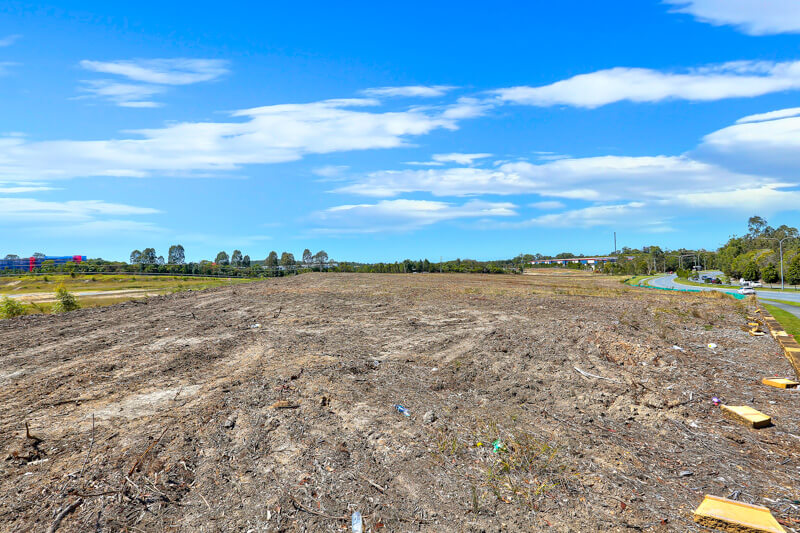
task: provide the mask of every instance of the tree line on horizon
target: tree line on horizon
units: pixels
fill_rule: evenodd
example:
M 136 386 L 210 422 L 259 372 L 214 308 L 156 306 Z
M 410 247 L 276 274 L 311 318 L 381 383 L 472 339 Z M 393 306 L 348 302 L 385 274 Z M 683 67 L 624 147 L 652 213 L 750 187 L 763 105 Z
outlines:
M 520 272 L 532 267 L 531 261 L 545 259 L 566 259 L 587 257 L 581 254 L 564 252 L 551 256 L 539 254 L 522 254 L 510 259 L 491 261 L 460 259 L 435 263 L 426 259 L 368 263 L 332 261 L 323 249 L 314 254 L 306 248 L 297 262 L 293 253 L 270 251 L 264 260 L 253 260 L 238 249 L 229 254 L 221 250 L 213 261 L 185 262 L 185 248 L 178 243 L 169 247 L 166 259 L 153 248 L 131 251 L 129 263 L 91 259 L 81 264 L 69 263 L 57 267 L 46 262 L 35 271 L 48 272 L 134 272 L 238 276 L 243 277 L 278 276 L 312 270 L 323 270 L 337 272 L 392 273 L 431 273 L 435 272 L 498 273 Z M 618 258 L 617 262 L 598 265 L 596 271 L 608 274 L 629 275 L 642 275 L 675 270 L 685 277 L 694 265 L 698 265 L 704 269 L 720 269 L 730 278 L 773 283 L 780 281 L 780 250 L 779 241 L 783 238 L 784 278 L 789 285 L 800 285 L 800 241 L 797 228 L 783 225 L 773 229 L 761 216 L 752 216 L 748 221 L 748 232 L 741 236 L 733 236 L 716 251 L 684 249 L 665 250 L 658 246 L 646 246 L 641 249 L 624 247 L 609 254 Z M 588 266 L 577 264 L 567 264 L 567 268 L 584 269 Z M 18 259 L 14 254 L 7 254 L 6 259 Z M 46 257 L 38 252 L 33 256 Z M 535 268 L 547 268 L 545 264 Z M 560 264 L 552 268 L 564 268 Z

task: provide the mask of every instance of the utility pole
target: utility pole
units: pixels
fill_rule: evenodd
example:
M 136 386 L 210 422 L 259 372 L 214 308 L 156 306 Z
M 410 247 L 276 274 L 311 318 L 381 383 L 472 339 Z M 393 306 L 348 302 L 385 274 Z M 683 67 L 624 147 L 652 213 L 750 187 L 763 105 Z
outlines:
M 616 234 L 615 230 L 613 234 L 614 236 L 614 250 L 613 254 L 616 255 L 617 255 L 617 243 L 616 238 Z

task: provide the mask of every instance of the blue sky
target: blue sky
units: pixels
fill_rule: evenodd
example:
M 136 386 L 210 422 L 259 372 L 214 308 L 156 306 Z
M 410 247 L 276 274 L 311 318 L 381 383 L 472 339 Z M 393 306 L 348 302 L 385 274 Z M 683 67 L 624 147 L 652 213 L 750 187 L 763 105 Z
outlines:
M 4 3 L 0 14 L 0 254 L 79 254 L 125 260 L 133 248 L 154 247 L 165 256 L 169 244 L 183 243 L 189 259 L 213 258 L 217 251 L 238 248 L 255 259 L 276 251 L 326 250 L 336 260 L 372 261 L 411 258 L 508 258 L 522 252 L 608 253 L 616 230 L 620 246 L 717 247 L 731 234 L 744 232 L 747 217 L 758 213 L 774 224 L 800 224 L 800 0 L 593 1 L 509 2 L 489 7 L 484 2 L 406 2 L 400 7 L 368 2 L 230 6 L 216 2 L 62 3 Z

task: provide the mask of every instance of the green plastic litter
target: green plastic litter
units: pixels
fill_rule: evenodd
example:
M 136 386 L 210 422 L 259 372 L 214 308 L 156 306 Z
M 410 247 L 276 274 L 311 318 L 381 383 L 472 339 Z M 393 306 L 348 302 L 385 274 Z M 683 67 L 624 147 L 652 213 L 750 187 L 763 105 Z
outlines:
M 689 289 L 678 289 L 674 288 L 658 287 L 647 285 L 637 284 L 636 287 L 644 288 L 654 290 L 658 290 L 680 292 L 698 293 L 705 292 L 701 290 Z M 730 295 L 736 299 L 741 300 L 745 298 L 745 295 L 739 294 L 735 292 L 725 291 L 718 291 Z

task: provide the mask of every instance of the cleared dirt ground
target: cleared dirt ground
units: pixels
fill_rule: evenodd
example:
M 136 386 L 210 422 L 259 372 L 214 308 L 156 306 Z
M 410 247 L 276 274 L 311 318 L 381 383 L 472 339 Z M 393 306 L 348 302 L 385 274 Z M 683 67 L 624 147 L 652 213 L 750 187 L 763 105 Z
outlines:
M 742 330 L 750 303 L 708 294 L 677 294 L 627 287 L 612 278 L 552 273 L 528 276 L 311 274 L 198 292 L 186 292 L 61 315 L 35 315 L 0 321 L 0 531 L 281 531 L 344 531 L 354 510 L 364 514 L 365 531 L 697 531 L 690 514 L 706 492 L 766 506 L 790 529 L 800 526 L 800 393 L 769 388 L 758 383 L 766 375 L 792 376 L 772 337 L 752 337 Z M 731 404 L 747 404 L 773 416 L 776 426 L 756 431 L 726 420 L 710 401 L 714 395 Z M 397 402 L 410 409 L 410 418 L 395 411 Z

